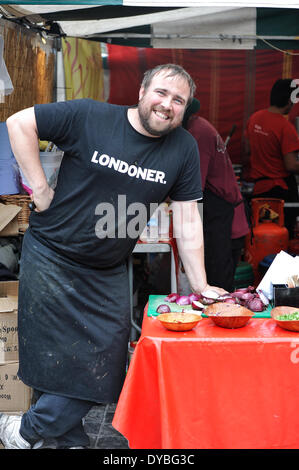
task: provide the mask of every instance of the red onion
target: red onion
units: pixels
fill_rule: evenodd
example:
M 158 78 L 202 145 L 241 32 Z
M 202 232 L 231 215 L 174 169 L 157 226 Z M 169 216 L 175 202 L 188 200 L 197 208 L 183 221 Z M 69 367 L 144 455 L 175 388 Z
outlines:
M 247 286 L 249 287 L 240 288 L 236 289 L 231 295 L 239 296 L 239 295 L 248 293 L 252 293 L 256 290 L 255 289 L 253 286 Z
M 228 299 L 232 298 L 231 295 L 232 294 L 227 293 L 229 294 L 225 294 L 223 295 L 218 297 L 217 300 L 218 301 L 223 302 L 221 301 L 225 301 L 223 300 L 230 298 Z
M 193 300 L 191 306 L 192 304 L 192 309 L 197 310 L 203 310 L 205 308 L 205 304 L 204 306 L 200 301 Z
M 253 300 L 251 299 L 255 298 L 255 294 L 248 292 L 247 292 L 243 294 L 241 298 L 241 300 L 246 300 L 244 301 Z
M 171 302 L 169 303 L 176 302 L 176 300 L 180 297 L 179 294 L 175 293 L 173 293 L 169 294 L 164 300 L 167 302 Z
M 188 295 L 190 303 L 194 302 L 192 301 L 196 301 L 200 300 L 201 297 L 202 296 L 194 293 L 190 293 L 192 294 L 189 294 L 189 297 Z
M 181 305 L 190 305 L 191 301 L 190 303 L 189 296 L 186 296 L 182 295 L 184 296 L 179 296 L 176 300 L 176 304 Z
M 216 302 L 216 300 L 211 298 L 205 297 L 203 296 L 201 299 L 201 303 L 205 305 L 210 305 Z
M 264 310 L 265 308 L 265 306 L 261 299 L 257 297 L 251 299 L 246 302 L 246 308 L 247 308 L 255 312 L 260 312 Z
M 237 298 L 242 299 L 242 298 L 245 293 L 244 291 L 236 291 L 232 293 L 231 292 L 231 296 Z
M 167 313 L 171 312 L 171 310 L 169 306 L 165 304 L 161 304 L 157 307 L 156 311 L 159 313 Z
M 230 297 L 228 297 L 224 299 L 223 302 L 227 303 L 234 304 L 238 303 L 236 298 Z
M 237 292 L 232 292 L 231 295 L 233 297 L 237 297 L 235 298 L 241 299 L 242 295 L 244 295 L 244 292 L 239 292 L 235 291 Z

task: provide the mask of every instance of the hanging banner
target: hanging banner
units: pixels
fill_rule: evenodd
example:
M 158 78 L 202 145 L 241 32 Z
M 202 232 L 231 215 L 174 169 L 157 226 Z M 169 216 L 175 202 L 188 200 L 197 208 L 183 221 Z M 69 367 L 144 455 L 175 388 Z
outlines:
M 104 82 L 102 62 L 101 47 L 100 43 L 92 41 L 84 40 L 77 38 L 69 37 L 62 39 L 62 43 L 64 67 L 65 76 L 66 96 L 66 100 L 84 98 L 89 98 L 101 101 L 104 101 Z

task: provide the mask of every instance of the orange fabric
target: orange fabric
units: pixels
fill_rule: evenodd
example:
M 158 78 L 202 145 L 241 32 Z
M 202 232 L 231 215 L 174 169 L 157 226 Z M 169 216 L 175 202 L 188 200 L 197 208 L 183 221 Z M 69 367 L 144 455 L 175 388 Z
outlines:
M 215 326 L 211 319 L 203 319 L 193 331 L 181 333 L 167 331 L 156 318 L 148 317 L 146 307 L 141 337 L 136 347 L 114 417 L 113 426 L 128 439 L 130 448 L 141 449 L 259 449 L 299 448 L 299 418 L 297 400 L 299 393 L 299 335 L 282 329 L 271 319 L 251 319 L 247 326 L 232 331 Z

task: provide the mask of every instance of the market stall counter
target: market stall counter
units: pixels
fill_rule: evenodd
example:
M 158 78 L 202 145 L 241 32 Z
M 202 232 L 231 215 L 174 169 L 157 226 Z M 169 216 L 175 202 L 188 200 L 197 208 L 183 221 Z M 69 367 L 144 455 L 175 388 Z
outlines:
M 234 329 L 217 327 L 210 318 L 203 318 L 194 329 L 184 332 L 176 332 L 165 329 L 156 317 L 148 316 L 148 304 L 145 309 L 141 335 L 131 361 L 112 425 L 128 439 L 130 449 L 284 449 L 299 448 L 299 418 L 298 407 L 299 385 L 299 333 L 280 328 L 272 318 L 251 318 L 245 327 Z

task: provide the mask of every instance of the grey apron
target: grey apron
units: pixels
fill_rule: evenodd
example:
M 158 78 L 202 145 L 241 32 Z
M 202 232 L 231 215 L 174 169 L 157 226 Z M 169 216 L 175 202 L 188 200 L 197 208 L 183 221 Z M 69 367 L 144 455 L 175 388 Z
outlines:
M 25 384 L 42 391 L 102 403 L 116 402 L 122 387 L 125 375 L 130 324 L 129 315 L 129 294 L 127 268 L 125 264 L 113 268 L 97 270 L 73 264 L 41 243 L 27 230 L 24 237 L 21 260 L 18 315 L 19 319 L 19 376 Z

